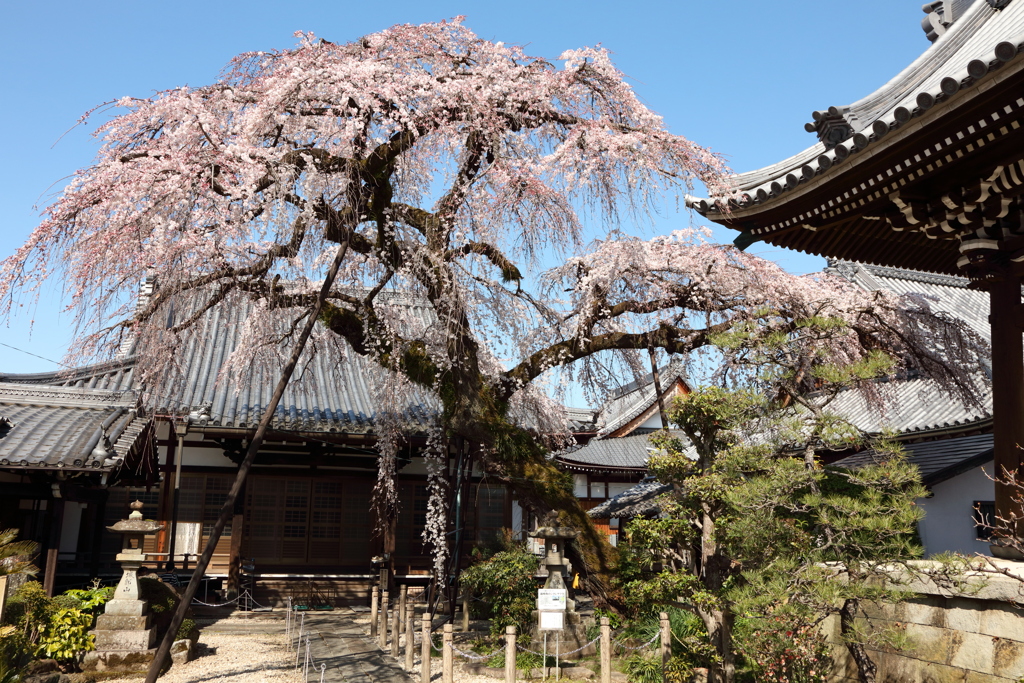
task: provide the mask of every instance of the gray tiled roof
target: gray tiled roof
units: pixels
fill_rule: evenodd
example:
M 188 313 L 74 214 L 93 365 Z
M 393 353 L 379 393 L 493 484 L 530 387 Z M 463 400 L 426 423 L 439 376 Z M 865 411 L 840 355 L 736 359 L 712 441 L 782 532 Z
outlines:
M 599 438 L 591 440 L 588 444 L 575 450 L 557 453 L 555 457 L 560 464 L 568 468 L 579 467 L 591 468 L 600 467 L 630 469 L 646 469 L 646 463 L 653 447 L 650 443 L 648 433 L 615 438 Z
M 248 381 L 240 381 L 233 373 L 219 379 L 220 372 L 239 343 L 245 322 L 251 311 L 249 302 L 238 305 L 218 307 L 204 317 L 179 357 L 182 363 L 159 387 L 147 388 L 153 394 L 148 401 L 157 413 L 174 414 L 201 412 L 208 415 L 207 426 L 249 429 L 256 427 L 273 392 L 277 379 L 277 374 L 258 372 Z M 296 378 L 303 372 L 306 381 L 291 383 L 280 403 L 271 427 L 276 430 L 324 433 L 366 433 L 372 430 L 377 407 L 373 395 L 372 379 L 383 372 L 377 365 L 351 351 L 341 363 L 323 354 L 315 356 L 311 364 L 296 371 Z M 23 383 L 120 388 L 134 385 L 135 356 L 131 356 L 121 361 L 87 367 L 68 372 L 0 376 L 3 380 Z M 401 417 L 411 432 L 425 431 L 431 420 L 435 403 L 427 391 L 417 391 Z
M 976 2 L 916 60 L 876 91 L 849 105 L 816 112 L 817 123 L 826 117 L 845 122 L 852 135 L 832 150 L 820 142 L 785 160 L 761 169 L 732 176 L 727 183 L 740 195 L 739 207 L 768 203 L 819 175 L 835 175 L 866 151 L 873 151 L 875 145 L 889 132 L 908 125 L 935 104 L 955 97 L 957 93 L 991 77 L 991 72 L 1012 60 L 1019 60 L 1020 47 L 1024 44 L 1024 3 L 1017 0 L 998 12 L 987 2 Z M 688 197 L 686 203 L 702 213 L 717 212 L 715 205 L 704 199 Z
M 966 406 L 943 395 L 933 383 L 918 379 L 897 381 L 885 388 L 891 392 L 891 408 L 883 414 L 865 404 L 862 398 L 852 392 L 841 395 L 831 404 L 830 409 L 846 418 L 863 431 L 874 433 L 890 428 L 903 433 L 919 432 L 976 425 L 991 420 L 992 412 L 991 384 L 985 368 L 980 368 L 977 378 L 981 400 L 981 406 Z M 989 302 L 987 293 L 967 288 L 967 279 L 901 269 L 830 260 L 829 270 L 870 291 L 885 289 L 901 295 L 918 294 L 928 297 L 928 304 L 935 310 L 947 313 L 962 320 L 972 329 L 987 340 L 990 333 L 988 319 Z
M 0 383 L 0 468 L 57 468 L 66 470 L 107 471 L 118 466 L 136 446 L 150 419 L 136 415 L 135 394 L 54 386 L 43 387 L 20 384 Z
M 601 407 L 598 419 L 600 426 L 599 435 L 605 435 L 622 427 L 640 415 L 657 401 L 657 397 L 653 382 L 653 373 L 648 373 L 643 377 L 627 384 L 613 392 L 609 400 Z M 672 362 L 659 370 L 659 378 L 663 392 L 667 392 L 678 380 L 686 384 L 686 375 L 681 363 Z
M 954 276 L 934 274 L 904 269 L 833 260 L 829 260 L 828 271 L 839 274 L 869 291 L 884 289 L 899 295 L 918 294 L 928 298 L 928 304 L 935 310 L 947 313 L 964 321 L 975 333 L 990 341 L 989 308 L 989 296 L 986 291 L 969 288 L 969 280 Z
M 875 408 L 867 405 L 861 396 L 855 392 L 847 392 L 837 397 L 829 406 L 830 411 L 844 417 L 861 430 L 870 433 L 877 433 L 889 429 L 904 433 L 920 432 L 977 425 L 991 420 L 992 401 L 990 385 L 986 383 L 982 388 L 982 405 L 978 407 L 969 407 L 942 394 L 935 384 L 925 380 L 915 379 L 894 382 L 884 389 L 891 392 L 890 404 L 886 412 L 881 413 Z
M 917 466 L 926 485 L 933 485 L 992 459 L 993 435 L 990 433 L 908 444 L 903 445 L 909 462 Z M 877 462 L 881 456 L 877 452 L 869 450 L 842 459 L 832 464 L 835 466 L 853 469 Z
M 656 502 L 658 497 L 672 490 L 672 485 L 661 484 L 656 481 L 643 481 L 624 492 L 611 498 L 586 513 L 593 519 L 628 518 L 644 516 L 655 516 L 660 513 L 660 509 Z

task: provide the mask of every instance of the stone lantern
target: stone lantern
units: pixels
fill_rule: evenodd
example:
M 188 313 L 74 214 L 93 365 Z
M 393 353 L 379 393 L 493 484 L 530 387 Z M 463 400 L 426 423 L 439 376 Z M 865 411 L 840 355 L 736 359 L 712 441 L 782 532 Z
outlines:
M 566 589 L 565 579 L 568 572 L 568 560 L 565 556 L 566 544 L 579 536 L 579 531 L 571 528 L 558 526 L 557 517 L 550 515 L 543 520 L 541 525 L 534 531 L 529 533 L 529 537 L 544 539 L 545 555 L 543 563 L 549 573 L 543 588 L 550 589 Z M 573 611 L 571 604 L 567 609 Z
M 123 573 L 112 599 L 106 603 L 104 613 L 98 616 L 94 630 L 96 651 L 87 653 L 83 666 L 86 670 L 105 671 L 119 671 L 144 670 L 153 656 L 157 629 L 151 626 L 147 602 L 141 598 L 137 573 L 144 561 L 143 543 L 144 537 L 163 529 L 164 525 L 151 520 L 144 520 L 141 511 L 143 504 L 140 500 L 130 504 L 132 511 L 127 520 L 120 520 L 107 529 L 123 535 L 122 550 L 115 558 L 122 565 Z
M 564 607 L 565 613 L 561 621 L 561 628 L 553 628 L 541 625 L 542 613 L 545 609 L 539 600 L 534 616 L 537 624 L 532 633 L 535 642 L 546 640 L 545 635 L 553 637 L 566 651 L 578 649 L 587 643 L 586 630 L 575 608 L 575 600 L 568 599 L 566 581 L 569 570 L 569 561 L 565 556 L 566 544 L 579 536 L 579 530 L 558 525 L 557 513 L 553 512 L 542 519 L 537 529 L 529 533 L 530 537 L 544 539 L 545 556 L 541 563 L 548 569 L 544 589 L 564 591 L 565 599 Z M 591 654 L 597 650 L 592 646 L 583 650 L 584 655 Z

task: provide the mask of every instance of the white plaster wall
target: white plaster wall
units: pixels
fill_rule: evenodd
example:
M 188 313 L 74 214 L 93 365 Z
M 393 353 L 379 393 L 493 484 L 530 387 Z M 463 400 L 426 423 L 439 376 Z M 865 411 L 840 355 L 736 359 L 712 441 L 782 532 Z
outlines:
M 652 416 L 638 427 L 640 429 L 659 429 L 662 427 L 662 423 L 659 412 L 656 411 Z
M 980 466 L 963 474 L 935 485 L 931 497 L 917 501 L 924 510 L 925 516 L 918 526 L 926 557 L 949 551 L 972 555 L 978 553 L 989 555 L 988 541 L 977 541 L 972 509 L 973 501 L 990 501 L 994 499 L 993 483 Z
M 222 450 L 218 448 L 202 448 L 190 447 L 186 445 L 184 449 L 184 456 L 181 462 L 182 466 L 197 466 L 237 468 L 237 464 L 224 455 Z

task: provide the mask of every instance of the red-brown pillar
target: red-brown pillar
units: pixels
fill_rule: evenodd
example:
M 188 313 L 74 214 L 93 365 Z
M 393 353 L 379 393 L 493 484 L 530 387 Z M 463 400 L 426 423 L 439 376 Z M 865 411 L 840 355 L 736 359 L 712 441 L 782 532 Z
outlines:
M 1022 330 L 1021 282 L 1017 277 L 1010 276 L 990 283 L 990 318 L 992 349 L 992 384 L 994 435 L 995 505 L 997 517 L 1010 518 L 1013 513 L 1021 514 L 1020 505 L 1015 500 L 1015 489 L 1003 483 L 1005 473 L 1021 473 L 1021 448 L 1024 444 L 1024 340 Z

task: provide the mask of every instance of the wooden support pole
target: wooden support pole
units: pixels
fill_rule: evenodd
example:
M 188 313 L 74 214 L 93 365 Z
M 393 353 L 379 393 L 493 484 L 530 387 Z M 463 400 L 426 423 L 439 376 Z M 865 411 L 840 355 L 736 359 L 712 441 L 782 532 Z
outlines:
M 396 658 L 399 656 L 400 636 L 401 627 L 400 614 L 400 610 L 396 607 L 393 611 L 391 631 L 391 645 L 390 654 Z
M 49 501 L 48 510 L 47 542 L 46 547 L 43 588 L 48 597 L 53 597 L 55 590 L 55 583 L 64 513 L 64 498 L 53 498 Z
M 378 643 L 381 649 L 385 651 L 387 644 L 388 618 L 389 600 L 389 591 L 385 590 L 382 593 L 380 615 L 380 619 L 378 627 Z
M 504 675 L 505 683 L 514 683 L 516 676 L 516 628 L 513 624 L 506 627 L 505 641 L 506 639 L 505 660 Z
M 601 617 L 600 622 L 600 661 L 601 683 L 611 683 L 611 675 L 612 671 L 611 666 L 611 635 L 610 622 L 608 617 Z
M 443 628 L 442 661 L 442 683 L 453 683 L 453 627 L 451 623 L 446 623 Z
M 431 621 L 429 609 L 422 614 L 422 622 L 421 629 L 422 633 L 421 652 L 421 683 L 429 683 L 431 676 L 431 636 L 430 632 L 431 626 Z
M 1021 325 L 1022 315 L 1020 280 L 1012 275 L 989 283 L 992 362 L 993 430 L 994 443 L 995 511 L 997 516 L 1006 519 L 1023 512 L 1014 500 L 1014 488 L 1003 482 L 1006 474 L 1019 474 L 1021 470 L 1021 448 L 1024 444 L 1024 342 Z M 1018 528 L 1018 537 L 1022 534 Z
M 659 614 L 660 628 L 660 653 L 662 665 L 663 676 L 664 678 L 665 669 L 671 656 L 671 630 L 669 618 L 667 613 L 662 612 Z
M 379 600 L 379 592 L 377 586 L 373 586 L 371 590 L 370 623 L 370 635 L 371 639 L 377 637 Z
M 470 628 L 470 604 L 472 597 L 468 590 L 464 589 L 463 593 L 462 608 L 463 615 L 462 622 L 462 632 L 469 632 Z
M 400 601 L 399 605 L 400 619 L 400 630 L 404 633 L 408 615 L 408 584 L 402 584 L 400 592 Z
M 405 669 L 411 672 L 414 666 L 415 629 L 414 617 L 413 610 L 410 610 L 406 617 L 405 628 Z

